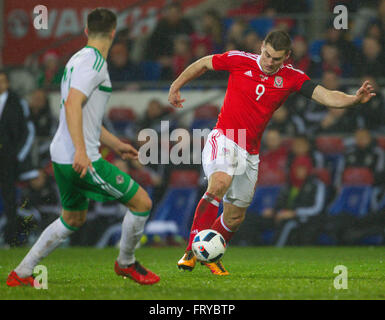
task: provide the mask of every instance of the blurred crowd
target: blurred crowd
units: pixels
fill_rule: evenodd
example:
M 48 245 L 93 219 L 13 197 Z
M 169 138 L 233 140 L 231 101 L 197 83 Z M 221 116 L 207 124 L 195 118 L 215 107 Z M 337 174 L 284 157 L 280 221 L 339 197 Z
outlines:
M 336 30 L 330 22 L 325 25 L 324 38 L 308 39 L 297 19 L 292 18 L 290 14 L 305 14 L 309 12 L 308 1 L 264 1 L 247 0 L 223 16 L 213 9 L 207 10 L 196 22 L 187 17 L 178 3 L 172 3 L 165 8 L 161 18 L 145 40 L 131 39 L 129 28 L 118 31 L 107 62 L 112 83 L 153 80 L 173 80 L 192 62 L 204 56 L 231 50 L 242 50 L 258 54 L 264 36 L 272 28 L 284 28 L 293 38 L 292 53 L 289 63 L 305 72 L 328 89 L 348 92 L 356 89 L 341 84 L 345 78 L 357 78 L 361 81 L 370 80 L 377 94 L 368 104 L 350 109 L 328 109 L 299 95 L 292 95 L 281 108 L 276 111 L 264 135 L 261 153 L 260 175 L 263 181 L 272 172 L 282 173 L 284 185 L 276 201 L 259 212 L 258 226 L 278 229 L 271 243 L 284 243 L 289 240 L 280 237 L 290 221 L 303 224 L 322 214 L 338 195 L 344 184 L 344 174 L 348 168 L 366 168 L 372 176 L 374 192 L 370 209 L 375 216 L 371 216 L 368 223 L 377 226 L 384 222 L 375 215 L 383 209 L 385 196 L 385 98 L 377 82 L 385 73 L 385 0 L 367 1 L 366 14 L 347 30 Z M 40 231 L 60 214 L 60 201 L 53 176 L 49 155 L 49 145 L 58 122 L 52 114 L 48 96 L 50 88 L 60 84 L 64 60 L 55 50 L 44 53 L 38 79 L 38 88 L 29 94 L 25 101 L 29 108 L 28 120 L 32 121 L 34 128 L 34 145 L 28 158 L 29 163 L 24 171 L 35 171 L 34 175 L 19 180 L 18 201 L 22 205 L 19 214 L 26 216 L 33 215 Z M 140 148 L 143 143 L 138 142 L 138 135 L 141 129 L 151 128 L 160 133 L 161 120 L 170 120 L 170 129 L 183 127 L 191 131 L 195 128 L 213 128 L 220 106 L 202 106 L 194 111 L 193 121 L 188 125 L 179 122 L 173 109 L 153 98 L 148 104 L 144 116 L 138 117 L 131 109 L 111 111 L 105 118 L 105 127 Z M 176 170 L 194 170 L 200 175 L 199 193 L 203 192 L 206 182 L 200 165 L 172 165 L 152 164 L 144 166 L 138 161 L 127 162 L 118 159 L 107 147 L 101 146 L 102 156 L 133 176 L 138 182 L 149 190 L 154 201 L 154 208 L 161 202 L 168 188 L 172 172 Z M 124 214 L 118 204 L 112 203 L 100 204 L 91 202 L 89 221 L 71 240 L 76 245 L 111 245 L 111 237 L 105 236 L 105 226 L 114 226 Z M 207 80 L 226 80 L 227 74 L 211 72 L 200 78 Z M 345 0 L 350 12 L 359 13 L 361 1 Z M 302 243 L 314 243 L 315 230 L 311 227 L 305 232 L 301 229 L 301 234 L 309 235 Z M 335 237 L 336 243 L 351 244 L 356 240 L 339 235 Z M 208 109 L 215 111 L 199 118 Z M 338 138 L 322 142 L 322 137 Z M 359 231 L 367 230 L 351 222 Z M 317 205 L 321 192 L 323 205 Z M 168 243 L 175 244 L 175 238 L 171 236 Z M 196 158 L 190 145 L 185 145 Z M 329 1 L 332 9 L 336 1 Z M 160 140 L 158 148 L 164 147 Z M 245 228 L 254 225 L 248 222 Z M 328 231 L 338 234 L 335 229 Z
M 332 71 L 343 78 L 368 76 L 382 77 L 384 68 L 385 22 L 385 0 L 357 1 L 353 0 L 337 1 L 347 6 L 350 14 L 355 16 L 350 19 L 348 30 L 335 29 L 331 20 L 320 18 L 319 22 L 322 26 L 323 34 L 317 38 L 308 39 L 309 18 L 292 18 L 292 15 L 309 15 L 310 1 L 302 0 L 294 2 L 263 0 L 240 1 L 239 7 L 231 9 L 224 15 L 213 9 L 207 9 L 198 20 L 187 16 L 178 2 L 173 2 L 163 9 L 157 24 L 147 35 L 135 38 L 131 37 L 131 30 L 129 26 L 123 28 L 118 31 L 108 59 L 110 76 L 113 82 L 172 80 L 179 75 L 184 68 L 194 61 L 204 56 L 236 49 L 259 54 L 262 41 L 267 32 L 274 28 L 280 28 L 288 31 L 293 40 L 292 54 L 289 63 L 307 73 L 310 77 L 320 79 L 325 71 Z M 41 58 L 41 63 L 38 79 L 39 87 L 59 85 L 66 58 L 53 50 L 49 50 Z M 226 75 L 219 73 L 207 73 L 203 79 L 226 79 Z M 338 2 L 330 0 L 330 12 Z

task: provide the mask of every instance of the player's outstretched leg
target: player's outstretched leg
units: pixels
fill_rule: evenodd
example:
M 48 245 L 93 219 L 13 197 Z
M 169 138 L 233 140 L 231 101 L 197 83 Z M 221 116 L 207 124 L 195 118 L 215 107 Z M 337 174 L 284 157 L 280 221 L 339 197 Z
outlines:
M 9 275 L 6 282 L 8 286 L 12 287 L 21 286 L 34 286 L 33 269 L 39 262 L 56 248 L 69 236 L 74 232 L 85 222 L 87 210 L 77 211 L 69 211 L 63 210 L 62 216 L 49 225 L 42 233 L 37 241 L 19 265 Z
M 202 230 L 208 229 L 214 222 L 218 214 L 218 208 L 222 198 L 231 184 L 231 176 L 223 172 L 215 172 L 210 176 L 207 191 L 199 202 L 194 215 L 194 218 L 190 233 L 189 241 L 184 254 L 177 264 L 178 268 L 181 270 L 185 270 L 192 271 L 196 264 L 196 258 L 191 249 L 193 240 L 196 234 Z
M 211 227 L 211 229 L 218 231 L 222 235 L 226 242 L 228 244 L 232 237 L 235 233 L 244 219 L 245 213 L 247 208 L 241 208 L 227 202 L 224 202 L 224 211 L 215 221 Z M 208 267 L 213 274 L 218 275 L 228 275 L 229 273 L 225 268 L 221 260 L 213 263 L 202 263 L 207 267 Z
M 192 251 L 192 243 L 195 236 L 198 232 L 202 230 L 207 229 L 211 226 L 218 214 L 218 209 L 221 199 L 208 192 L 206 192 L 201 199 L 196 209 L 190 233 L 189 241 L 183 257 L 178 261 L 177 265 L 180 270 L 192 271 L 196 264 L 196 258 Z
M 129 278 L 139 283 L 144 285 L 157 283 L 160 279 L 160 277 L 144 267 L 135 259 L 135 249 L 138 245 L 144 231 L 145 224 L 149 216 L 152 205 L 151 200 L 145 190 L 139 187 L 138 191 L 126 205 L 128 208 L 122 224 L 122 232 L 120 244 L 120 250 L 119 255 L 115 263 L 114 269 L 117 275 Z

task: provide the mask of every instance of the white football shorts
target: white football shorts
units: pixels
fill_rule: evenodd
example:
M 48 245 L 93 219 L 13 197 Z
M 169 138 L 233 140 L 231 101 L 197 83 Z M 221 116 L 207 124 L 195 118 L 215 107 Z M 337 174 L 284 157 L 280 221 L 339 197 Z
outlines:
M 207 180 L 215 172 L 224 172 L 233 177 L 232 182 L 224 197 L 224 201 L 239 207 L 248 207 L 252 201 L 255 192 L 255 188 L 258 177 L 259 155 L 252 155 L 238 145 L 232 140 L 228 138 L 218 130 L 214 129 L 209 134 L 202 153 L 202 164 Z

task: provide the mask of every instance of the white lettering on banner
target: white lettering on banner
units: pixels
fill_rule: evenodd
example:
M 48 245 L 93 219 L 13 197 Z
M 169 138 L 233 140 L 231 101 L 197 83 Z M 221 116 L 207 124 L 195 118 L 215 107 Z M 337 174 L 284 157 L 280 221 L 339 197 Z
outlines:
M 27 13 L 23 10 L 21 9 L 15 9 L 8 14 L 7 19 L 7 32 L 15 38 L 18 39 L 24 38 L 28 33 L 29 29 L 29 21 Z
M 59 18 L 58 24 L 56 30 L 55 37 L 59 38 L 60 37 L 66 34 L 75 34 L 79 32 L 81 30 L 76 11 L 72 9 L 64 9 L 61 14 Z

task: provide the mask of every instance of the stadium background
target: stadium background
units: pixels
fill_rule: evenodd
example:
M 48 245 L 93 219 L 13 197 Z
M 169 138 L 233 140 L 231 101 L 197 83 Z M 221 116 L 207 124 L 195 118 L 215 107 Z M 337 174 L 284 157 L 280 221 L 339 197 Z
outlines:
M 355 92 L 364 78 L 376 83 L 377 96 L 370 104 L 342 113 L 335 113 L 299 96 L 292 96 L 275 116 L 265 135 L 257 192 L 246 221 L 234 240 L 235 244 L 275 245 L 274 228 L 256 231 L 264 208 L 274 205 L 280 191 L 289 180 L 289 160 L 296 156 L 295 138 L 308 137 L 310 148 L 306 153 L 313 161 L 314 173 L 327 187 L 327 196 L 316 214 L 305 221 L 297 220 L 280 230 L 283 234 L 278 245 L 297 244 L 335 245 L 356 244 L 384 244 L 385 179 L 384 175 L 385 121 L 384 79 L 385 1 L 319 1 L 311 0 L 285 1 L 253 0 L 243 1 L 228 0 L 215 1 L 189 0 L 181 1 L 181 13 L 167 7 L 171 1 L 158 0 L 138 1 L 111 0 L 107 6 L 116 10 L 119 16 L 119 30 L 108 60 L 113 90 L 106 113 L 105 124 L 110 130 L 138 147 L 137 134 L 142 128 L 152 128 L 160 132 L 160 120 L 170 120 L 170 129 L 213 128 L 226 88 L 226 73 L 209 73 L 195 81 L 182 92 L 186 100 L 185 110 L 173 110 L 166 101 L 170 83 L 188 64 L 202 56 L 234 49 L 258 53 L 261 40 L 271 28 L 285 28 L 293 38 L 294 58 L 289 62 L 329 88 Z M 28 102 L 35 127 L 35 136 L 31 153 L 33 168 L 20 182 L 18 187 L 19 215 L 28 221 L 28 230 L 19 235 L 31 244 L 45 227 L 60 214 L 60 204 L 49 159 L 48 147 L 57 124 L 60 97 L 59 86 L 63 67 L 70 56 L 87 42 L 83 30 L 85 18 L 90 9 L 88 1 L 30 1 L 22 4 L 6 0 L 1 2 L 1 64 L 9 71 L 12 88 Z M 148 245 L 181 245 L 188 232 L 195 206 L 206 186 L 200 165 L 151 165 L 143 167 L 137 162 L 122 162 L 103 146 L 101 150 L 104 157 L 128 172 L 149 191 L 154 201 L 154 207 L 146 231 Z M 120 236 L 120 223 L 125 211 L 115 203 L 91 203 L 87 223 L 72 237 L 67 245 L 90 245 L 100 247 L 117 244 Z M 350 13 L 348 30 L 336 30 L 333 26 L 333 8 L 339 4 L 345 5 Z M 49 17 L 48 30 L 33 29 L 33 8 L 41 3 L 47 6 Z M 364 148 L 358 148 L 355 140 L 357 130 L 368 132 L 372 141 Z M 278 137 L 266 142 L 267 132 L 278 130 L 282 144 L 277 143 Z M 5 222 L 0 203 L 0 231 Z M 169 27 L 164 19 L 175 20 L 175 26 Z M 105 6 L 105 1 L 93 1 L 94 6 Z M 329 124 L 321 125 L 325 119 L 332 119 Z M 306 240 L 300 234 L 311 234 Z M 170 141 L 160 140 L 160 146 Z

